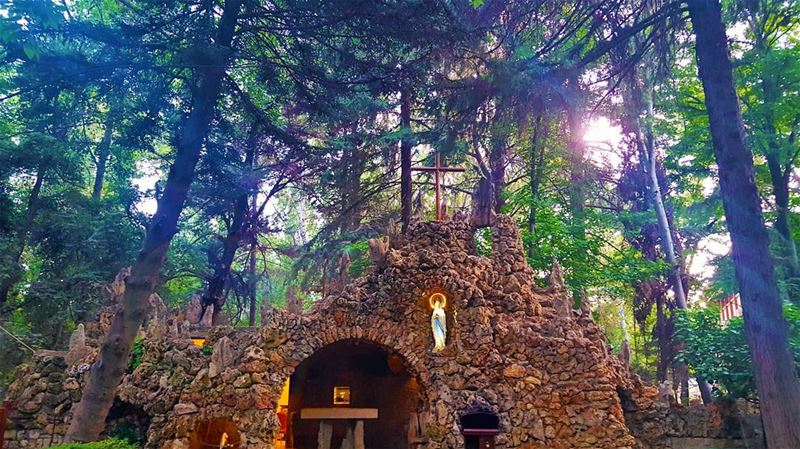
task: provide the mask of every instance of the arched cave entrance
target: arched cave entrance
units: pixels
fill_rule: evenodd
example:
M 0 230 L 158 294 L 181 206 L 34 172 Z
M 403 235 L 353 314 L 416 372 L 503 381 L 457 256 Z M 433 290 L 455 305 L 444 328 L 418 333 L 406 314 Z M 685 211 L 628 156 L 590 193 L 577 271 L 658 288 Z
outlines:
M 201 421 L 190 436 L 189 445 L 189 449 L 241 449 L 241 438 L 236 424 L 232 420 L 221 418 L 205 421 Z
M 300 449 L 314 449 L 327 446 L 320 439 L 327 440 L 329 448 L 351 447 L 357 449 L 363 449 L 359 445 L 362 434 L 365 447 L 372 449 L 407 449 L 416 429 L 409 430 L 409 422 L 415 422 L 422 405 L 422 393 L 416 378 L 409 372 L 402 357 L 376 344 L 359 340 L 344 340 L 327 346 L 317 351 L 299 365 L 289 380 L 288 414 L 285 444 L 287 448 Z M 363 416 L 365 419 L 349 418 L 355 415 Z M 377 410 L 377 418 L 371 416 Z
M 147 433 L 150 423 L 150 416 L 140 407 L 121 400 L 119 398 L 115 398 L 107 416 L 104 432 L 104 436 L 127 440 L 133 444 L 137 444 L 143 446 L 147 440 Z

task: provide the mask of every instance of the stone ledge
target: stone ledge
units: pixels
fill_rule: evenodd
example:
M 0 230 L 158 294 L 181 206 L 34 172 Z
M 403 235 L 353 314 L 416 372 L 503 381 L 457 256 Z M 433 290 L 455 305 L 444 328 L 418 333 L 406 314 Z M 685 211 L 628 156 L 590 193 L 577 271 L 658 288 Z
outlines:
M 670 440 L 670 447 L 673 449 L 748 449 L 760 448 L 764 446 L 754 439 L 735 439 L 713 438 L 680 438 L 672 437 Z

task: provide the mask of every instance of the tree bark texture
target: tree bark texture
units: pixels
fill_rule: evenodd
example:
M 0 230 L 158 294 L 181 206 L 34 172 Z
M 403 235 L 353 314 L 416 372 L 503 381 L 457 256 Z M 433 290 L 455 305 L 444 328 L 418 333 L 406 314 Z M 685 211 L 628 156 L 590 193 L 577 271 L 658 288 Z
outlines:
M 250 246 L 249 257 L 248 284 L 249 306 L 249 316 L 248 323 L 251 327 L 256 325 L 257 307 L 257 286 L 258 280 L 256 272 L 256 256 L 257 252 L 256 249 L 255 236 L 254 239 Z
M 753 158 L 745 143 L 745 132 L 735 88 L 720 5 L 717 0 L 689 0 L 688 5 L 695 36 L 699 77 L 703 85 L 713 144 L 719 171 L 720 184 L 727 225 L 732 241 L 732 254 L 742 302 L 745 332 L 752 357 L 762 416 L 768 447 L 772 449 L 795 448 L 800 447 L 800 386 L 788 340 L 787 328 L 774 272 L 774 263 L 769 250 L 769 240 L 760 205 L 760 199 L 755 180 Z
M 342 199 L 341 204 L 340 217 L 342 217 L 341 226 L 341 232 L 351 232 L 355 231 L 360 227 L 364 208 L 362 198 L 362 176 L 366 170 L 366 156 L 362 148 L 362 143 L 359 138 L 359 141 L 355 142 L 346 149 L 342 161 L 347 171 L 340 179 L 339 186 L 340 194 Z
M 488 160 L 493 193 L 493 198 L 492 200 L 495 213 L 500 214 L 505 203 L 504 192 L 506 185 L 506 169 L 508 154 L 507 155 L 509 142 L 507 133 L 508 131 L 506 124 L 507 119 L 506 114 L 506 101 L 501 98 L 498 104 L 498 109 L 495 113 L 491 127 Z
M 228 58 L 220 57 L 220 64 L 208 65 L 197 70 L 197 80 L 192 93 L 191 112 L 184 122 L 174 161 L 170 169 L 166 184 L 138 257 L 127 280 L 122 307 L 116 314 L 102 344 L 97 360 L 92 364 L 88 381 L 83 390 L 81 400 L 73 409 L 73 415 L 66 438 L 71 441 L 93 441 L 98 439 L 105 425 L 105 421 L 118 387 L 127 367 L 132 346 L 135 338 L 148 310 L 149 299 L 159 282 L 160 272 L 164 264 L 170 242 L 177 229 L 178 219 L 185 203 L 209 124 L 213 116 Z M 217 46 L 230 48 L 242 0 L 227 0 L 218 27 Z
M 112 139 L 113 125 L 112 119 L 108 117 L 103 137 L 98 147 L 97 162 L 92 193 L 92 198 L 96 200 L 100 200 L 102 195 L 102 190 L 103 188 Z
M 400 143 L 401 157 L 401 212 L 402 232 L 407 229 L 411 216 L 412 192 L 412 149 L 413 143 L 411 137 L 405 134 L 411 133 L 411 95 L 407 88 L 401 91 L 401 127 L 404 133 Z

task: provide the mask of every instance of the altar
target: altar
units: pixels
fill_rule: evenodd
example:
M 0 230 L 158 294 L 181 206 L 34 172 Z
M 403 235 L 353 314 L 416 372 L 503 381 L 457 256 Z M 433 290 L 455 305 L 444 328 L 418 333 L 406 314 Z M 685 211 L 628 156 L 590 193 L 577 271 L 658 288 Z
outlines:
M 342 443 L 341 449 L 365 449 L 364 438 L 364 420 L 378 419 L 378 408 L 339 408 L 305 408 L 301 409 L 301 420 L 320 420 L 318 436 L 318 449 L 330 449 L 333 430 L 331 421 L 336 420 L 348 420 L 347 434 Z

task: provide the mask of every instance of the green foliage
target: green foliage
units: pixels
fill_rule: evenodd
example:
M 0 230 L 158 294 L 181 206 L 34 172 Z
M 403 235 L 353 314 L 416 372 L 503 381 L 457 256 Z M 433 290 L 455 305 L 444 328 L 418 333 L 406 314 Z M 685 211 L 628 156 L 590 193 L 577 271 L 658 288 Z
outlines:
M 107 427 L 106 430 L 109 439 L 115 440 L 126 443 L 129 445 L 119 449 L 125 449 L 128 447 L 141 448 L 146 444 L 147 438 L 146 433 L 132 422 L 124 421 L 123 422 L 117 423 L 112 427 Z
M 710 300 L 720 300 L 738 292 L 738 286 L 735 275 L 735 271 L 731 255 L 727 255 L 715 258 L 709 262 L 715 269 L 714 275 L 708 287 L 705 292 L 705 297 Z
M 467 173 L 445 175 L 443 193 L 450 212 L 468 209 L 469 193 L 482 178 L 500 175 L 502 210 L 517 221 L 537 283 L 544 285 L 554 258 L 564 267 L 565 281 L 577 301 L 587 298 L 615 348 L 624 338 L 619 322 L 625 319 L 632 339 L 634 368 L 649 376 L 658 361 L 654 305 L 657 296 L 671 310 L 663 248 L 654 233 L 655 215 L 647 204 L 648 187 L 636 180 L 639 157 L 630 122 L 624 75 L 653 83 L 653 134 L 668 213 L 687 261 L 699 251 L 704 237 L 726 232 L 702 88 L 686 34 L 678 31 L 667 40 L 657 34 L 675 24 L 657 21 L 609 52 L 597 52 L 626 31 L 650 8 L 630 8 L 626 2 L 604 2 L 600 21 L 595 2 L 502 2 L 364 2 L 334 0 L 322 2 L 244 2 L 215 117 L 203 133 L 203 152 L 156 290 L 169 307 L 180 308 L 225 269 L 223 311 L 234 325 L 247 324 L 250 304 L 282 307 L 290 287 L 308 308 L 340 274 L 338 260 L 347 253 L 350 279 L 369 273 L 368 240 L 399 219 L 398 145 L 411 143 L 413 164 L 430 165 L 437 150 L 446 164 L 466 167 Z M 220 49 L 210 45 L 222 1 L 85 1 L 7 1 L 0 17 L 0 238 L 0 280 L 12 284 L 0 318 L 31 346 L 63 348 L 75 324 L 92 318 L 105 299 L 102 287 L 122 268 L 133 263 L 166 180 L 192 102 L 205 86 L 197 84 L 198 69 L 220 59 Z M 730 25 L 744 25 L 744 43 L 735 42 L 736 77 L 768 221 L 776 218 L 766 154 L 776 150 L 787 174 L 795 172 L 799 110 L 800 56 L 795 15 L 761 22 L 747 18 L 747 2 L 728 2 Z M 737 291 L 730 256 L 714 259 L 712 280 L 692 278 L 691 293 L 703 287 L 706 301 Z M 620 143 L 595 145 L 579 138 L 586 129 L 573 129 L 568 113 L 575 113 L 582 128 L 599 114 L 621 127 Z M 700 318 L 683 317 L 681 323 L 742 355 L 736 321 L 723 330 Z M 728 395 L 746 395 L 750 387 L 740 360 L 725 360 L 733 366 L 711 372 Z M 433 218 L 431 175 L 414 173 L 414 213 L 424 219 Z M 28 357 L 16 343 L 0 335 L 0 376 Z M 492 255 L 491 229 L 480 229 L 473 242 L 478 255 Z M 105 178 L 92 195 L 105 135 L 110 135 Z M 792 189 L 789 210 L 795 238 L 800 237 L 800 200 Z M 629 50 L 640 41 L 659 52 L 635 61 Z M 398 124 L 402 93 L 410 100 L 410 122 Z M 230 260 L 222 262 L 227 237 L 239 238 Z M 133 348 L 130 370 L 139 365 L 143 349 L 139 341 Z M 234 211 L 243 195 L 247 208 L 238 228 Z M 772 48 L 756 49 L 756 34 L 765 32 Z M 764 78 L 775 82 L 777 96 L 764 93 Z M 784 293 L 794 283 L 779 269 Z M 264 11 L 277 11 L 280 22 Z
M 144 354 L 144 343 L 142 337 L 135 337 L 134 344 L 131 350 L 130 359 L 128 367 L 128 373 L 132 372 L 141 364 Z
M 726 325 L 721 325 L 719 319 L 719 311 L 716 307 L 676 313 L 676 337 L 685 345 L 678 355 L 677 360 L 689 365 L 697 375 L 717 385 L 716 391 L 723 397 L 738 398 L 751 398 L 755 391 L 755 382 L 748 348 L 740 319 L 735 319 Z
M 473 243 L 475 247 L 476 253 L 481 256 L 488 257 L 492 256 L 492 228 L 481 228 L 476 231 L 473 239 Z
M 367 256 L 369 247 L 368 243 L 368 239 L 365 238 L 346 245 L 345 249 L 351 259 L 351 263 L 349 271 L 349 277 L 352 279 L 356 278 L 364 274 L 371 264 L 370 260 Z
M 138 446 L 135 445 L 124 439 L 110 438 L 94 442 L 84 443 L 66 443 L 53 446 L 50 446 L 50 449 L 138 449 Z
M 676 312 L 676 338 L 684 344 L 676 359 L 687 364 L 697 376 L 707 380 L 715 385 L 714 390 L 720 397 L 754 399 L 756 395 L 755 381 L 751 358 L 744 330 L 742 317 L 733 318 L 725 325 L 720 323 L 718 307 L 707 308 Z M 790 328 L 790 341 L 798 368 L 800 370 L 800 311 L 796 306 L 787 305 L 784 312 Z

